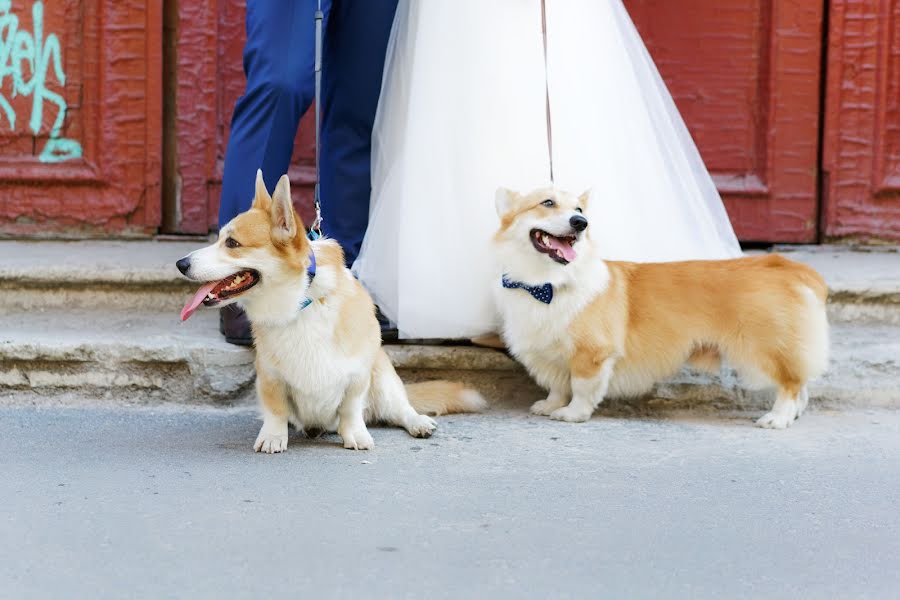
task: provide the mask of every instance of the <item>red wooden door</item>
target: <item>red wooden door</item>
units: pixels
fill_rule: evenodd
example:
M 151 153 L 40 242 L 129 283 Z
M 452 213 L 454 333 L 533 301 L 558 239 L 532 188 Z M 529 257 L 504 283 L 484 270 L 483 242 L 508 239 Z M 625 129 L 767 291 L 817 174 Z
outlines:
M 667 0 L 628 0 L 624 1 L 668 85 L 715 179 L 739 237 L 745 241 L 812 242 L 817 237 L 820 83 L 823 6 L 821 2 L 789 2 L 785 0 L 737 0 L 678 2 Z M 180 4 L 178 25 L 177 174 L 175 181 L 178 210 L 176 227 L 184 232 L 204 232 L 215 223 L 224 154 L 232 108 L 244 85 L 241 56 L 244 40 L 244 3 L 239 0 L 205 0 Z M 294 186 L 295 202 L 308 221 L 315 166 L 310 114 L 302 122 L 290 174 Z
M 626 4 L 671 90 L 718 185 L 739 236 L 744 240 L 812 242 L 817 234 L 817 155 L 823 138 L 823 232 L 829 236 L 900 237 L 900 0 L 831 0 L 830 7 L 825 128 L 819 131 L 823 3 L 780 0 L 697 0 L 677 3 L 666 0 L 626 0 Z M 0 235 L 61 235 L 152 234 L 160 222 L 162 3 L 131 0 L 16 0 L 0 6 Z M 175 210 L 167 224 L 172 231 L 205 233 L 215 222 L 224 152 L 233 104 L 242 90 L 241 51 L 244 43 L 243 0 L 193 0 L 178 3 L 175 49 L 177 72 L 172 105 L 174 144 L 167 148 Z M 290 174 L 295 186 L 295 199 L 308 221 L 314 172 L 311 121 L 302 123 Z
M 900 239 L 900 0 L 832 0 L 831 4 L 828 49 L 825 130 L 823 155 L 824 181 L 824 231 L 827 236 L 846 236 Z
M 12 2 L 0 0 L 0 216 L 0 234 L 60 235 L 148 234 L 156 231 L 160 219 L 161 101 L 162 16 L 161 3 L 132 0 L 21 0 Z
M 204 233 L 216 226 L 224 158 L 232 112 L 236 101 L 244 90 L 245 80 L 242 68 L 242 52 L 246 36 L 244 20 L 245 4 L 244 0 L 196 0 L 179 3 L 177 29 L 177 52 L 176 147 L 172 149 L 176 176 L 166 183 L 173 186 L 177 209 L 169 228 L 186 233 Z M 306 223 L 312 222 L 312 196 L 315 179 L 313 122 L 311 110 L 302 121 L 296 141 L 292 164 L 289 171 L 295 203 Z
M 824 2 L 818 1 L 793 2 L 786 0 L 699 0 L 676 2 L 669 0 L 624 0 L 676 102 L 721 193 L 738 237 L 744 241 L 811 242 L 817 238 L 817 171 L 819 142 L 820 64 Z

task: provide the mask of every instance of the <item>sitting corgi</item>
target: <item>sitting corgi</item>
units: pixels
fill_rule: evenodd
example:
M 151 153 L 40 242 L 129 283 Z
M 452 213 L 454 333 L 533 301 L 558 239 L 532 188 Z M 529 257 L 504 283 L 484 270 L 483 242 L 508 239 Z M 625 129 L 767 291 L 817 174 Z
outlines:
M 578 196 L 550 188 L 523 195 L 501 188 L 496 195 L 496 207 L 501 223 L 493 241 L 500 267 L 496 291 L 504 341 L 512 353 L 550 394 L 530 407 L 533 413 L 569 422 L 586 421 L 605 396 L 633 396 L 647 393 L 655 383 L 673 374 L 685 363 L 717 370 L 723 360 L 734 366 L 751 383 L 776 387 L 774 408 L 756 422 L 762 427 L 784 429 L 803 413 L 808 401 L 807 382 L 825 371 L 828 359 L 827 287 L 821 276 L 809 267 L 775 254 L 726 260 L 639 264 L 601 260 L 590 240 L 586 216 L 589 193 Z
M 221 228 L 218 241 L 179 260 L 176 265 L 187 278 L 204 283 L 182 311 L 183 321 L 202 305 L 220 307 L 238 301 L 251 321 L 256 354 L 257 389 L 264 421 L 253 450 L 269 453 L 283 452 L 287 447 L 289 421 L 302 428 L 337 431 L 346 449 L 371 449 L 374 443 L 365 423 L 382 422 L 401 426 L 415 437 L 429 437 L 436 428 L 435 421 L 421 412 L 435 415 L 483 410 L 485 402 L 478 393 L 455 382 L 436 381 L 404 386 L 383 349 L 373 300 L 345 266 L 343 251 L 336 241 L 325 239 L 310 241 L 293 207 L 287 175 L 281 177 L 271 197 L 258 170 L 253 207 Z

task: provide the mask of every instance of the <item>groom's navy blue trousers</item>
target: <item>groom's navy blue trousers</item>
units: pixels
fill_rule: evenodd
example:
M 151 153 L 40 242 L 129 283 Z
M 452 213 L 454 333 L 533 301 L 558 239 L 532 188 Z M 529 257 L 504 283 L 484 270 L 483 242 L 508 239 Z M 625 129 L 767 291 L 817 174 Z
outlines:
M 367 226 L 370 191 L 371 134 L 381 85 L 385 54 L 397 0 L 323 0 L 324 23 L 320 184 L 324 232 L 342 245 L 350 265 L 358 252 Z M 248 0 L 246 19 L 247 38 L 243 61 L 248 86 L 235 107 L 225 159 L 219 219 L 222 226 L 252 204 L 256 169 L 261 168 L 269 191 L 289 166 L 299 121 L 314 100 L 315 0 Z

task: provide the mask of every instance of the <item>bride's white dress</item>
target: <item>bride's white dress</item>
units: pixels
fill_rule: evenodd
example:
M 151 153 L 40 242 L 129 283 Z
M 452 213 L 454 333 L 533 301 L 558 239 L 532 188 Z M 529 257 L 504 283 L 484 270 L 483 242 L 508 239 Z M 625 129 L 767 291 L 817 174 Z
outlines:
M 593 189 L 588 215 L 592 236 L 605 258 L 638 261 L 665 261 L 739 256 L 740 249 L 716 189 L 663 82 L 620 0 L 546 0 L 547 53 L 545 66 L 541 0 L 400 0 L 388 49 L 382 92 L 373 137 L 372 200 L 368 230 L 354 271 L 405 338 L 455 338 L 475 336 L 497 330 L 491 286 L 497 284 L 489 244 L 498 224 L 493 198 L 498 186 L 526 191 L 551 182 L 546 99 L 548 90 L 552 133 L 552 173 L 554 186 L 577 192 Z

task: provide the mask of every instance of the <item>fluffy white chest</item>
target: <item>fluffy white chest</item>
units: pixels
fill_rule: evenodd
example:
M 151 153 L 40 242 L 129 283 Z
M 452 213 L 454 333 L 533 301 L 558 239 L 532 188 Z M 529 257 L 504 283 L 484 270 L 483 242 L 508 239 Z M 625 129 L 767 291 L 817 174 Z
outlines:
M 524 290 L 505 288 L 498 282 L 495 288 L 496 303 L 502 322 L 503 336 L 510 351 L 526 368 L 539 384 L 545 387 L 568 387 L 569 373 L 569 359 L 574 351 L 570 329 L 572 322 L 596 296 L 607 288 L 609 275 L 605 265 L 600 261 L 601 268 L 586 269 L 582 268 L 572 271 L 568 282 L 554 287 L 553 298 L 549 304 L 543 303 Z
M 351 380 L 370 377 L 373 357 L 345 354 L 334 339 L 336 312 L 320 306 L 310 306 L 294 321 L 283 327 L 265 327 L 258 330 L 256 341 L 258 359 L 266 369 L 283 381 L 290 390 L 300 422 L 307 426 L 316 426 L 332 430 L 336 425 L 338 407 Z
M 568 328 L 579 309 L 570 295 L 556 298 L 549 304 L 542 303 L 521 289 L 508 289 L 500 287 L 497 293 L 497 304 L 502 322 L 504 340 L 512 353 L 541 385 L 547 387 L 562 379 L 568 378 L 568 359 L 572 351 L 571 337 L 568 332 Z
M 562 306 L 563 302 L 555 301 L 550 304 L 545 304 L 533 298 L 523 290 L 501 288 L 498 294 L 498 306 L 508 343 L 513 351 L 564 349 L 559 346 L 564 345 L 565 331 L 571 322 L 573 316 Z

